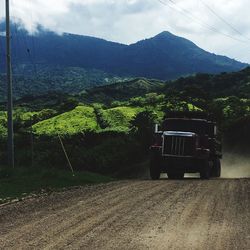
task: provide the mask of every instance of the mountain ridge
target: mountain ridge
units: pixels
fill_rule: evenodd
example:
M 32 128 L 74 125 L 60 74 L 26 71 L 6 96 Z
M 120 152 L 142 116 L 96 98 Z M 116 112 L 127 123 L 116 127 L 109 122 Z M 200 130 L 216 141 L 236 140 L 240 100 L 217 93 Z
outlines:
M 25 78 L 29 76 L 28 81 L 33 89 L 32 95 L 36 90 L 35 86 L 42 84 L 44 90 L 49 89 L 52 91 L 68 91 L 75 88 L 76 93 L 92 86 L 96 86 L 105 85 L 117 81 L 111 79 L 120 79 L 118 80 L 140 77 L 163 80 L 163 81 L 176 79 L 180 77 L 194 75 L 198 73 L 202 73 L 217 74 L 223 72 L 232 72 L 241 70 L 249 65 L 227 57 L 218 55 L 205 51 L 189 40 L 185 38 L 179 37 L 167 31 L 164 31 L 151 38 L 145 39 L 129 45 L 109 41 L 99 38 L 68 33 L 58 34 L 52 31 L 45 30 L 43 27 L 39 27 L 36 34 L 29 34 L 22 26 L 12 25 L 12 38 L 13 72 L 18 76 L 22 76 L 22 80 L 14 82 L 14 88 L 21 89 L 23 84 L 19 81 L 26 82 Z M 5 73 L 5 60 L 0 60 L 0 73 Z M 0 36 L 0 42 L 5 48 L 4 36 Z M 79 79 L 79 72 L 83 72 L 84 76 Z M 0 24 L 0 31 L 4 31 L 4 26 Z M 52 74 L 54 68 L 59 74 Z M 94 72 L 99 76 L 95 79 Z

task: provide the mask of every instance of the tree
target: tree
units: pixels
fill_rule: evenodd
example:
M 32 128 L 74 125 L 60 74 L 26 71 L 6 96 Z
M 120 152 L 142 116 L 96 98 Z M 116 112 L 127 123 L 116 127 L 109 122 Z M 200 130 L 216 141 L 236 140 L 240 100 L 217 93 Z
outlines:
M 157 118 L 156 114 L 152 111 L 145 110 L 147 111 L 143 111 L 137 114 L 134 119 L 130 122 L 131 124 L 131 128 L 133 133 L 137 138 L 142 145 L 145 150 L 148 148 L 152 141 L 153 133 L 153 128 Z
M 79 103 L 77 99 L 73 97 L 69 97 L 64 100 L 63 101 L 60 106 L 59 109 L 62 112 L 66 112 L 72 110 L 77 106 L 78 106 Z
M 209 94 L 205 92 L 202 88 L 197 85 L 189 85 L 191 86 L 186 86 L 184 89 L 181 93 L 181 98 L 187 102 L 192 104 L 203 109 L 206 109 L 208 105 L 209 99 L 210 99 Z

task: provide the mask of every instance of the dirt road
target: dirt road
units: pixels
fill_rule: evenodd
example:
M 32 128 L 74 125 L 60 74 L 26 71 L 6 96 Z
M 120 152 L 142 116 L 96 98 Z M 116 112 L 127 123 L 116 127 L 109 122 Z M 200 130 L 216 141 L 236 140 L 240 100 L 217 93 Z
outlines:
M 196 179 L 188 179 L 181 181 L 174 181 L 166 180 L 154 181 L 142 180 L 117 182 L 95 186 L 81 188 L 60 193 L 54 193 L 48 196 L 26 200 L 15 204 L 0 207 L 0 249 L 7 249 L 148 249 L 250 249 L 250 179 L 226 179 L 203 181 Z

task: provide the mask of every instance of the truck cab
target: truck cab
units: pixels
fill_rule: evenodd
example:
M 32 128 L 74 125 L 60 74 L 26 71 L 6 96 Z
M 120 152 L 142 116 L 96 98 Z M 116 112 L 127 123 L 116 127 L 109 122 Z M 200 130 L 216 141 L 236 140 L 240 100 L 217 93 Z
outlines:
M 208 179 L 211 177 L 220 177 L 221 173 L 221 166 L 220 159 L 222 158 L 221 149 L 221 144 L 219 140 L 217 127 L 216 123 L 207 119 L 184 117 L 168 117 L 163 122 L 161 126 L 156 125 L 154 136 L 154 140 L 150 148 L 150 175 L 152 179 L 159 179 L 161 173 L 167 173 L 169 179 L 179 179 L 183 178 L 185 173 L 200 173 L 200 177 L 203 179 Z

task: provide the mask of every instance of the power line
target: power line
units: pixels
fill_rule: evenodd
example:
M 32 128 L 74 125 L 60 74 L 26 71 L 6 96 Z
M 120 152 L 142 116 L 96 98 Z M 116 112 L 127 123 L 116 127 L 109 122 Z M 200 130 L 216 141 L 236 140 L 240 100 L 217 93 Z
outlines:
M 189 11 L 182 8 L 176 5 L 178 4 L 172 0 L 167 0 L 170 2 L 178 9 L 175 9 L 175 8 L 164 1 L 162 0 L 157 0 L 164 4 L 181 13 L 190 19 L 194 20 L 197 23 L 203 27 L 221 35 L 222 35 L 237 41 L 239 42 L 246 43 L 246 41 L 236 38 L 230 35 L 223 32 L 222 32 L 216 28 L 206 23 L 195 16 Z
M 219 34 L 234 40 L 242 43 L 246 43 L 246 41 L 237 38 L 223 32 L 222 32 L 216 28 L 206 23 L 195 16 L 189 11 L 182 8 L 178 6 L 177 5 L 173 0 L 168 0 L 171 4 L 168 3 L 163 0 L 156 0 L 159 2 L 164 5 L 169 7 L 174 10 L 178 12 L 197 23 L 203 27 L 212 31 Z
M 35 47 L 33 34 L 29 35 L 28 31 L 24 31 L 24 27 L 17 25 L 20 21 L 20 19 L 13 17 L 13 24 L 15 29 L 16 43 L 17 45 L 15 49 L 16 49 L 16 62 L 18 62 L 18 53 L 21 60 L 28 59 L 28 60 L 31 65 L 33 69 L 33 72 L 37 78 L 37 68 L 34 58 L 35 60 Z M 31 19 L 31 23 L 33 23 L 32 17 L 32 13 L 33 12 L 29 11 Z M 23 77 L 25 77 L 25 69 L 23 66 L 22 73 L 23 73 Z M 9 0 L 11 1 L 13 6 L 15 5 L 16 0 Z M 30 36 L 30 39 L 27 38 L 28 35 Z
M 38 80 L 38 75 L 36 63 L 34 59 L 34 55 L 33 51 L 35 51 L 35 45 L 33 40 L 34 38 L 23 30 L 23 27 L 18 27 L 17 22 L 18 24 L 18 20 L 14 20 L 16 18 L 13 18 L 13 25 L 13 29 L 15 36 L 13 34 L 13 40 L 14 40 L 16 44 L 14 52 L 15 52 L 15 62 L 17 67 L 22 62 L 28 62 L 28 65 L 27 65 L 23 67 L 18 67 L 16 69 L 16 73 L 21 76 L 24 83 L 26 78 L 27 79 L 30 70 L 32 71 L 35 77 L 36 78 L 33 79 Z M 18 80 L 17 79 L 15 83 L 17 87 L 18 81 Z M 30 47 L 33 46 L 33 48 Z
M 237 29 L 230 23 L 225 19 L 218 14 L 217 14 L 215 10 L 214 10 L 206 3 L 202 0 L 199 1 L 212 13 L 219 19 L 223 22 L 235 32 L 239 34 L 241 36 L 250 41 L 250 38 L 247 37 L 241 32 Z
M 36 67 L 32 56 L 31 49 L 31 40 L 30 42 L 27 38 L 26 30 L 24 33 L 23 27 L 17 27 L 17 22 L 15 19 L 13 23 L 14 24 L 15 30 L 16 40 L 17 46 L 16 50 L 22 52 L 20 57 L 23 56 L 27 58 L 32 66 L 33 66 L 34 71 L 36 74 Z M 23 59 L 25 58 L 20 58 Z M 24 69 L 23 72 L 24 74 Z M 24 49 L 21 49 L 22 48 Z M 17 56 L 18 58 L 18 55 Z

